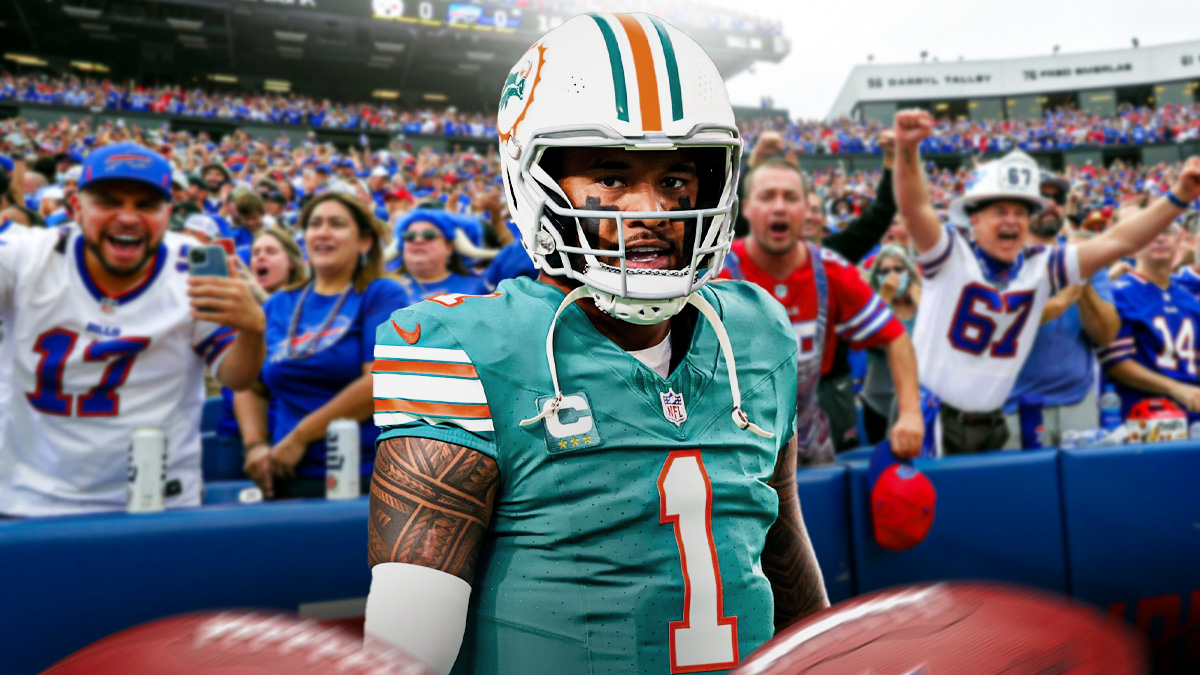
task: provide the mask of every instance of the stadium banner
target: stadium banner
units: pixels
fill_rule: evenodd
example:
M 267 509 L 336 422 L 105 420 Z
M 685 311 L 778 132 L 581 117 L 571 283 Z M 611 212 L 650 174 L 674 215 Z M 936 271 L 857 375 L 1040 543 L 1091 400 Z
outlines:
M 870 101 L 933 100 L 974 97 L 1007 96 L 1162 83 L 1200 78 L 1200 40 L 1159 46 L 1076 54 L 1000 60 L 943 62 L 892 65 L 858 65 L 851 73 L 829 113 L 830 119 L 849 115 L 857 104 Z

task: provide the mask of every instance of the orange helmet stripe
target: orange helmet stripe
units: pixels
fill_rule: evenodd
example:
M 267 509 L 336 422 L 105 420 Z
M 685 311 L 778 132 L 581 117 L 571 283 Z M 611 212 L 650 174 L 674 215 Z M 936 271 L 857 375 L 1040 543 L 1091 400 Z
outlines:
M 629 14 L 616 14 L 614 15 L 626 32 L 632 51 L 636 73 L 643 129 L 650 131 L 662 131 L 662 123 L 657 75 L 648 37 L 643 27 L 636 17 Z

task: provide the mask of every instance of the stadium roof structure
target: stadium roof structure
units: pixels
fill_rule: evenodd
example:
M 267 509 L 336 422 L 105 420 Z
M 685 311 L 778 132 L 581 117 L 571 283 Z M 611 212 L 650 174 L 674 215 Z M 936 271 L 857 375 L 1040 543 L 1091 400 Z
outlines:
M 378 91 L 398 93 L 402 103 L 444 102 L 479 110 L 491 109 L 508 69 L 538 36 L 566 18 L 544 9 L 561 3 L 549 0 L 49 0 L 37 3 L 3 3 L 0 14 L 5 52 L 24 52 L 61 71 L 81 62 L 111 77 L 150 83 L 212 82 L 212 74 L 222 74 L 217 83 L 235 83 L 244 90 L 297 91 L 310 96 L 362 101 Z M 790 51 L 790 42 L 775 29 L 761 28 L 756 20 L 715 21 L 701 29 L 683 28 L 705 46 L 727 78 L 762 60 L 778 62 Z

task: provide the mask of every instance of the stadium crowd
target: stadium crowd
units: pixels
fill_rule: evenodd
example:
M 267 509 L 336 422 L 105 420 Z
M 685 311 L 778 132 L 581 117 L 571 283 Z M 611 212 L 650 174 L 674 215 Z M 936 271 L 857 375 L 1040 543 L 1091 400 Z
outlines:
M 68 74 L 59 76 L 0 73 L 0 99 L 102 110 L 157 113 L 236 121 L 273 123 L 323 128 L 392 130 L 404 133 L 489 138 L 496 136 L 495 115 L 402 106 L 378 102 L 330 102 L 293 93 L 285 94 L 205 89 L 195 86 L 129 84 Z M 975 121 L 940 119 L 920 149 L 925 154 L 1003 153 L 1013 149 L 1061 151 L 1080 147 L 1159 144 L 1200 139 L 1200 104 L 1167 104 L 1157 108 L 1121 105 L 1113 118 L 1065 108 L 1048 112 L 1040 118 Z M 788 150 L 801 154 L 882 154 L 879 139 L 887 124 L 843 119 L 830 122 L 775 119 L 738 120 L 749 149 L 766 133 L 779 134 Z
M 245 471 L 272 497 L 316 495 L 324 488 L 325 428 L 337 417 L 367 419 L 373 410 L 370 382 L 375 328 L 396 308 L 431 298 L 488 293 L 503 279 L 536 273 L 508 221 L 495 153 L 459 149 L 443 154 L 395 140 L 386 148 L 336 148 L 326 143 L 256 140 L 239 131 L 221 139 L 157 126 L 64 119 L 43 126 L 20 118 L 0 121 L 0 246 L 20 240 L 18 230 L 58 227 L 64 239 L 77 236 L 96 197 L 81 199 L 108 156 L 133 156 L 161 186 L 164 228 L 180 248 L 173 268 L 186 276 L 188 248 L 225 239 L 232 241 L 231 276 L 262 303 L 262 320 L 231 314 L 215 342 L 197 351 L 206 365 L 218 364 L 233 340 L 227 328 L 262 337 L 261 367 L 224 378 L 225 415 L 217 428 L 218 442 L 232 452 L 245 452 Z M 1019 438 L 1013 417 L 1018 393 L 1043 394 L 1048 411 L 1084 406 L 1049 425 L 1048 443 L 1057 443 L 1062 431 L 1097 427 L 1096 348 L 1122 394 L 1126 415 L 1136 401 L 1152 394 L 1172 398 L 1193 413 L 1200 411 L 1192 333 L 1166 337 L 1178 368 L 1129 373 L 1134 353 L 1162 331 L 1122 289 L 1150 280 L 1169 290 L 1179 314 L 1200 322 L 1200 259 L 1194 255 L 1195 211 L 1141 253 L 1093 276 L 1091 284 L 1064 286 L 1048 305 L 1032 356 L 1015 389 L 979 443 L 958 441 L 959 452 L 1014 447 Z M 908 228 L 892 193 L 893 153 L 874 172 L 822 169 L 801 176 L 802 151 L 788 135 L 754 122 L 747 134 L 759 143 L 744 156 L 745 168 L 774 167 L 781 190 L 804 194 L 803 207 L 781 206 L 779 211 L 809 243 L 845 252 L 852 278 L 831 283 L 864 284 L 858 309 L 877 295 L 898 322 L 877 340 L 850 308 L 837 338 L 862 351 L 853 355 L 843 346 L 826 357 L 821 376 L 835 379 L 859 364 L 867 439 L 856 438 L 853 419 L 834 430 L 838 450 L 883 438 L 901 393 L 889 374 L 889 345 L 916 325 L 931 263 L 928 255 L 914 256 Z M 1181 181 L 1182 165 L 1130 166 L 1118 162 L 1110 166 L 1069 166 L 1063 175 L 1042 174 L 1038 186 L 1049 207 L 1034 216 L 1030 244 L 1086 241 L 1129 219 Z M 925 193 L 939 222 L 971 228 L 953 205 L 988 173 L 984 164 L 950 171 L 927 162 Z M 754 207 L 770 172 L 753 171 L 741 188 L 748 220 L 737 231 L 749 241 L 768 236 L 774 206 Z M 63 507 L 44 500 L 32 508 L 6 503 L 0 514 L 23 516 L 120 508 L 113 494 Z M 1195 129 L 1196 107 L 1122 116 L 1162 128 Z M 363 475 L 370 475 L 377 429 L 362 424 Z M 13 337 L 0 344 L 0 379 L 11 379 Z M 122 106 L 128 93 L 92 85 L 89 94 Z M 171 91 L 136 93 L 151 110 Z M 1040 376 L 1055 362 L 1069 365 L 1053 383 Z M 1014 123 L 1009 130 L 1047 129 L 1046 119 Z M 745 269 L 754 255 L 753 245 L 735 246 Z M 17 96 L 39 85 L 7 79 Z M 960 404 L 954 409 L 968 426 L 976 412 Z M 867 127 L 883 141 L 880 153 L 891 143 L 883 127 Z M 965 138 L 975 125 L 953 124 L 957 139 Z M 822 134 L 816 127 L 799 127 L 797 139 Z M 923 147 L 947 125 L 936 123 Z

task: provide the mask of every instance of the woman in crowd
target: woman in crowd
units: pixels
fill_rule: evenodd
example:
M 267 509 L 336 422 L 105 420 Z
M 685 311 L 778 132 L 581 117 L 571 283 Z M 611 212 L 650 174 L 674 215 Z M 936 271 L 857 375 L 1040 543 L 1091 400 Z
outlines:
M 397 227 L 397 234 L 402 246 L 402 255 L 397 260 L 400 280 L 414 303 L 445 293 L 484 294 L 488 292 L 486 284 L 482 278 L 470 272 L 456 248 L 458 241 L 470 238 L 462 226 L 466 225 L 465 218 L 440 211 L 428 209 L 418 209 L 402 219 Z
M 259 234 L 251 249 L 251 260 L 249 269 L 239 265 L 245 276 L 254 281 L 251 287 L 260 303 L 282 288 L 302 284 L 307 278 L 307 267 L 301 257 L 300 249 L 290 234 L 279 229 L 269 229 Z M 222 387 L 223 410 L 215 428 L 216 443 L 220 448 L 220 457 L 242 457 L 245 447 L 235 411 L 233 391 Z
M 314 197 L 302 211 L 299 222 L 312 270 L 312 280 L 278 292 L 265 303 L 267 355 L 262 374 L 262 388 L 237 394 L 237 414 L 247 448 L 246 470 L 270 498 L 322 496 L 325 488 L 325 433 L 330 422 L 343 417 L 360 421 L 361 468 L 364 494 L 372 471 L 378 430 L 370 421 L 373 410 L 371 375 L 376 329 L 393 311 L 410 303 L 400 283 L 384 276 L 383 249 L 388 236 L 384 227 L 357 199 L 334 191 Z M 268 396 L 273 406 L 271 431 L 268 435 Z
M 921 293 L 921 275 L 903 245 L 890 244 L 883 247 L 875 257 L 868 279 L 869 284 L 889 306 L 891 311 L 911 334 L 914 325 Z M 887 437 L 889 417 L 894 405 L 894 385 L 886 357 L 882 349 L 868 350 L 867 372 L 861 394 L 867 443 L 873 445 Z

